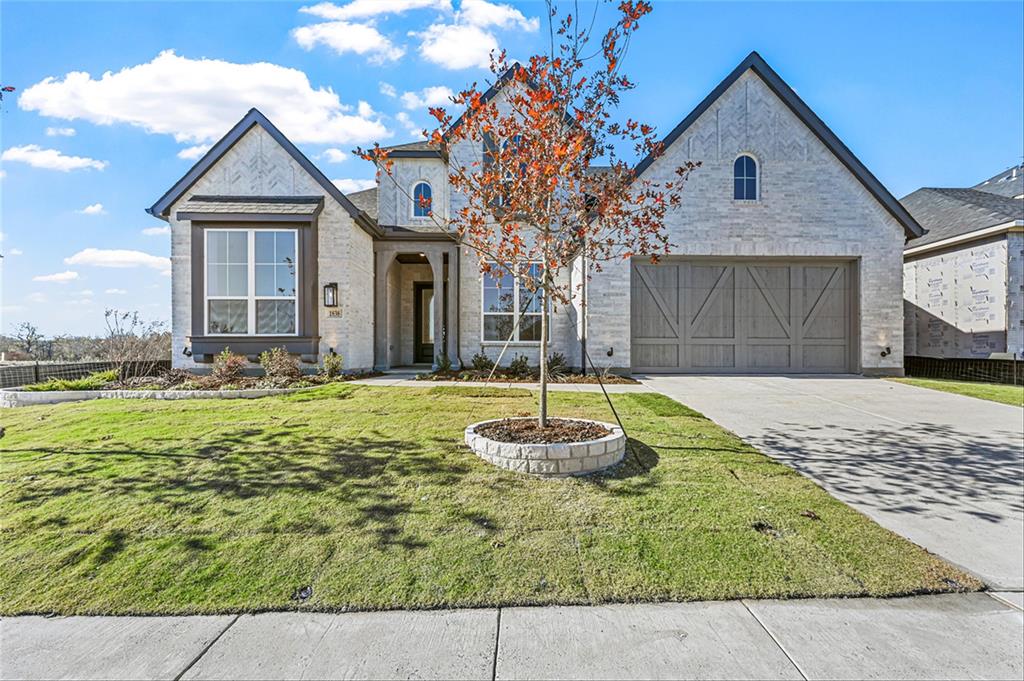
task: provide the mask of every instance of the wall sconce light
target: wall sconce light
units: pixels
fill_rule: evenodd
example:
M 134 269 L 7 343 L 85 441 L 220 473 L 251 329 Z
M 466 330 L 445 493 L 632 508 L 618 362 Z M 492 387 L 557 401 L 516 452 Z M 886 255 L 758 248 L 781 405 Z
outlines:
M 325 307 L 338 307 L 338 284 L 334 282 L 324 285 L 323 290 L 323 303 Z

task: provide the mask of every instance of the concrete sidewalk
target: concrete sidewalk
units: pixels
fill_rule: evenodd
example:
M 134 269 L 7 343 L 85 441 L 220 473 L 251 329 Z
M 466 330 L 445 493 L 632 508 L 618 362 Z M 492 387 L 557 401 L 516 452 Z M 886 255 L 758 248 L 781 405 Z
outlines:
M 246 679 L 277 678 L 616 679 L 705 678 L 770 679 L 867 679 L 878 678 L 1020 679 L 1024 673 L 1024 614 L 1020 609 L 1020 594 L 994 595 L 979 593 L 888 599 L 702 602 L 625 605 L 332 614 L 302 613 L 183 617 L 19 617 L 0 620 L 0 677 L 35 679 L 82 678 Z

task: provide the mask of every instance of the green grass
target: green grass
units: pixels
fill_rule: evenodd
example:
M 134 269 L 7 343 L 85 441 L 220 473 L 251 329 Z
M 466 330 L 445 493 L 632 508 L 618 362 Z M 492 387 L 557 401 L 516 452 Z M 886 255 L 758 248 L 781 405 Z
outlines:
M 487 418 L 533 413 L 536 398 L 524 390 L 436 387 L 405 389 L 339 385 L 280 397 L 251 400 L 142 401 L 105 400 L 4 410 L 0 478 L 0 613 L 210 613 L 275 609 L 410 608 L 773 597 L 891 595 L 980 588 L 977 581 L 849 508 L 797 473 L 766 458 L 706 418 L 659 395 L 627 394 L 612 396 L 633 442 L 628 461 L 612 475 L 546 481 L 499 470 L 475 457 L 460 441 L 466 424 Z M 552 393 L 553 413 L 612 420 L 601 395 Z M 295 589 L 312 584 L 313 596 L 302 604 L 290 599 Z
M 55 391 L 98 390 L 102 389 L 108 384 L 118 379 L 118 370 L 107 370 L 93 373 L 79 379 L 67 379 L 51 378 L 44 382 L 23 386 L 23 390 L 32 392 Z
M 1024 407 L 1024 386 L 1017 386 L 1002 384 L 917 378 L 894 378 L 890 380 L 910 385 L 963 395 L 1020 407 Z

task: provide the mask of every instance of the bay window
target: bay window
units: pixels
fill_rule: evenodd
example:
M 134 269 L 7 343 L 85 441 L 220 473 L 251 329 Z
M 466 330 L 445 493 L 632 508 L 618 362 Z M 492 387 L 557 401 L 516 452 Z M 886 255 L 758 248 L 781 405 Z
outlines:
M 298 231 L 293 229 L 231 229 L 205 229 L 205 305 L 207 334 L 214 335 L 295 335 L 297 330 Z
M 494 266 L 501 274 L 496 278 L 493 273 L 483 274 L 483 302 L 482 317 L 483 341 L 505 342 L 511 337 L 513 342 L 539 342 L 541 338 L 541 316 L 543 312 L 543 292 L 539 289 L 533 293 L 507 270 Z M 542 273 L 542 265 L 538 263 L 523 264 L 524 272 L 532 281 L 538 281 Z

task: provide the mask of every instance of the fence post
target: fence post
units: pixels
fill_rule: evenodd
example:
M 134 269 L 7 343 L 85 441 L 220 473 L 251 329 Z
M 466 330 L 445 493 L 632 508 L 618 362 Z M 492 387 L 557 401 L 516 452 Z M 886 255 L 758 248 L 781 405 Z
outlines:
M 34 365 L 34 379 L 33 383 L 40 383 L 40 378 L 39 363 L 37 360 Z

